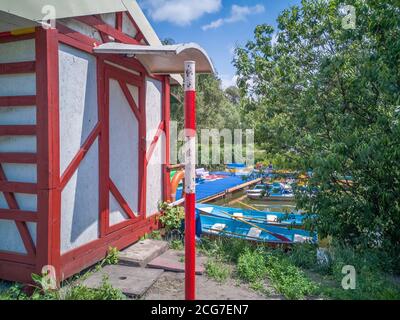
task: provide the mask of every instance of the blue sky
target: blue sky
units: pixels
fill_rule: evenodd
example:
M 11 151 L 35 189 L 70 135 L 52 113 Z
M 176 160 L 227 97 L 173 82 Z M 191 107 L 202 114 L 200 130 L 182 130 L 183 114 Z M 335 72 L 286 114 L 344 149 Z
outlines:
M 233 50 L 235 46 L 245 44 L 247 40 L 252 39 L 255 26 L 262 23 L 266 23 L 276 26 L 276 19 L 282 10 L 296 4 L 300 4 L 300 0 L 140 0 L 138 1 L 157 33 L 161 39 L 172 38 L 178 43 L 187 42 L 196 42 L 206 49 L 213 61 L 225 87 L 234 83 L 235 68 L 232 66 Z

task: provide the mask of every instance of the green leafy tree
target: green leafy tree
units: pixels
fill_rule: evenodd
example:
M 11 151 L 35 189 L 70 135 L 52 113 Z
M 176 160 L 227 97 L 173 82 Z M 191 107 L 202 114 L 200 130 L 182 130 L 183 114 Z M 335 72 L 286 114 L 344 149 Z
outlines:
M 217 76 L 211 75 L 198 75 L 196 89 L 197 93 L 196 108 L 197 123 L 199 130 L 204 129 L 234 129 L 241 128 L 241 121 L 240 106 L 232 101 L 229 93 L 225 93 L 221 88 L 221 83 Z M 171 115 L 172 119 L 179 122 L 182 129 L 183 127 L 184 111 L 184 96 L 183 89 L 178 86 L 172 88 Z
M 282 12 L 278 19 L 278 27 L 276 31 L 269 25 L 260 25 L 256 27 L 253 40 L 244 47 L 237 49 L 234 63 L 238 71 L 238 82 L 243 101 L 246 123 L 256 128 L 256 139 L 269 152 L 284 157 L 293 168 L 307 171 L 314 170 L 307 192 L 298 193 L 299 204 L 309 211 L 319 215 L 314 224 L 321 236 L 331 235 L 335 238 L 358 247 L 378 247 L 388 250 L 400 250 L 400 34 L 400 9 L 398 1 L 348 0 L 303 0 L 301 6 L 294 6 Z M 355 7 L 355 28 L 346 28 L 350 12 L 346 4 Z

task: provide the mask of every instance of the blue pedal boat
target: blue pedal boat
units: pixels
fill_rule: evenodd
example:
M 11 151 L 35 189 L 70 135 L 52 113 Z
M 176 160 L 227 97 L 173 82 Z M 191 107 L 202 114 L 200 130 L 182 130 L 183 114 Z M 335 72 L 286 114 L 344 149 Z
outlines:
M 288 214 L 280 212 L 270 212 L 250 210 L 238 208 L 225 207 L 213 205 L 205 204 L 196 204 L 196 208 L 201 215 L 210 215 L 224 218 L 235 217 L 239 217 L 247 221 L 263 224 L 281 226 L 289 227 L 290 226 L 294 228 L 300 228 L 304 227 L 304 220 L 306 217 L 305 215 L 297 214 L 292 213 Z
M 239 220 L 236 218 L 225 218 L 217 216 L 207 215 L 200 215 L 201 227 L 202 234 L 205 234 L 211 236 L 217 236 L 242 239 L 252 241 L 273 244 L 284 244 L 289 245 L 297 243 L 314 243 L 317 241 L 317 237 L 312 235 L 306 231 L 298 229 L 291 229 L 270 225 L 254 223 L 249 224 L 249 222 L 244 220 Z

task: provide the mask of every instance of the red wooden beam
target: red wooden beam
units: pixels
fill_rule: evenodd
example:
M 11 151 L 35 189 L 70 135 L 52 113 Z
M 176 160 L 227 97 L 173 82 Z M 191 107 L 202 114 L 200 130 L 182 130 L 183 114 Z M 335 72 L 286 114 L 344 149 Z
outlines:
M 108 35 L 121 42 L 129 44 L 139 44 L 139 43 L 136 39 L 132 38 L 118 30 L 107 24 L 97 18 L 93 16 L 83 16 L 81 17 L 75 17 L 76 20 L 86 24 Z
M 36 271 L 40 273 L 43 266 L 50 265 L 54 267 L 57 275 L 57 279 L 60 279 L 60 244 L 61 210 L 60 169 L 59 95 L 59 57 L 58 52 L 59 48 L 58 35 L 58 29 L 46 29 L 39 27 L 36 30 L 36 64 L 37 68 L 36 77 L 37 103 L 37 124 L 38 128 L 37 141 L 37 147 L 38 161 L 37 166 L 38 178 L 38 213 L 37 236 L 37 258 Z
M 35 258 L 24 254 L 8 252 L 0 252 L 0 279 L 12 281 L 17 281 L 23 283 L 31 283 L 32 281 L 31 273 L 35 272 L 34 268 Z
M 1 125 L 0 128 L 0 136 L 15 135 L 36 135 L 36 126 L 34 125 Z
M 117 12 L 116 15 L 116 29 L 121 32 L 122 32 L 123 18 L 123 12 Z
M 126 84 L 127 83 L 121 82 L 123 81 L 118 81 L 121 88 L 130 106 L 132 111 L 135 115 L 138 121 L 140 121 L 141 117 L 141 115 L 136 103 L 129 90 Z
M 37 194 L 37 184 L 33 183 L 12 182 L 6 181 L 0 181 L 0 192 L 15 193 L 16 193 Z
M 158 225 L 158 221 L 156 216 L 140 221 L 133 224 L 131 223 L 122 229 L 114 230 L 119 232 L 113 232 L 106 235 L 103 238 L 99 239 L 63 254 L 61 258 L 62 264 L 62 271 L 64 279 L 65 279 L 80 271 L 84 268 L 89 267 L 101 259 L 105 257 L 110 246 L 115 247 L 121 250 L 134 243 L 140 239 L 144 235 L 156 229 Z
M 1 63 L 0 66 L 0 74 L 11 74 L 30 73 L 35 72 L 35 62 L 33 61 L 28 61 L 30 62 L 26 62 L 6 63 Z
M 137 33 L 135 38 L 141 45 L 140 41 L 144 39 L 145 39 L 143 34 L 142 31 L 141 31 L 133 17 L 128 13 L 126 13 L 129 19 L 134 26 L 137 31 Z M 147 44 L 147 41 L 146 42 Z
M 130 219 L 135 219 L 137 218 L 133 211 L 129 206 L 128 202 L 124 199 L 123 195 L 121 194 L 116 186 L 113 182 L 111 178 L 109 180 L 110 190 L 113 195 L 121 207 L 123 209 Z
M 35 34 L 33 33 L 26 34 L 22 35 L 13 35 L 9 32 L 5 32 L 7 33 L 0 34 L 0 43 L 6 43 L 18 41 L 26 40 L 35 38 Z
M 37 158 L 36 154 L 32 153 L 0 153 L 0 163 L 16 163 L 31 164 L 36 163 L 37 159 Z
M 161 121 L 158 128 L 156 133 L 147 152 L 146 157 L 146 163 L 148 164 L 150 161 L 156 147 L 159 139 L 161 135 L 164 131 L 164 127 L 165 125 L 164 121 Z
M 32 106 L 36 104 L 36 96 L 2 96 L 4 97 L 0 97 L 0 107 L 5 107 L 24 106 Z
M 76 31 L 60 23 L 57 23 L 57 30 L 58 30 L 60 34 L 58 35 L 60 39 L 60 40 L 64 42 L 64 40 L 68 41 L 63 36 L 63 35 L 73 40 L 75 40 L 74 43 L 86 48 L 88 47 L 92 48 L 97 46 L 101 44 L 101 42 L 95 39 L 91 38 Z
M 10 220 L 26 222 L 37 222 L 37 218 L 38 216 L 36 212 L 29 211 L 25 211 L 14 209 L 0 209 L 0 220 Z
M 70 46 L 74 48 L 76 48 L 82 51 L 92 54 L 93 52 L 93 46 L 80 42 L 80 41 L 68 36 L 63 34 L 59 34 L 58 36 L 59 42 Z
M 35 256 L 36 252 L 35 244 L 32 238 L 28 228 L 25 222 L 15 221 L 19 234 L 22 240 L 28 256 L 29 258 L 33 258 Z M 9 209 L 14 210 L 20 210 L 14 194 L 5 190 L 3 193 Z M 7 184 L 6 178 L 7 179 L 4 171 L 2 166 L 0 165 L 0 190 L 4 190 L 1 187 L 1 183 Z M 27 191 L 22 193 L 28 193 Z M 36 185 L 35 188 L 36 190 Z
M 82 146 L 61 177 L 60 188 L 64 189 L 68 182 L 71 178 L 88 152 L 94 142 L 99 135 L 101 130 L 101 125 L 102 124 L 98 123 L 88 137 Z
M 146 70 L 143 66 L 137 59 L 133 58 L 128 58 L 121 55 L 109 54 L 100 54 L 96 56 L 99 56 L 103 61 L 107 61 L 106 60 L 119 65 L 126 68 L 131 69 L 139 73 L 140 73 L 139 78 L 143 75 L 147 75 L 147 71 Z

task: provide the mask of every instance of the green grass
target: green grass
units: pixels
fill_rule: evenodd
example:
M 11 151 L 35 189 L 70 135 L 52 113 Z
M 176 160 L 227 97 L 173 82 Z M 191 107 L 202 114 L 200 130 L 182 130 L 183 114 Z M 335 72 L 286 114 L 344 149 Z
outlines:
M 212 239 L 203 239 L 198 248 L 201 252 L 218 261 L 227 262 L 235 265 L 235 271 L 230 275 L 249 284 L 252 289 L 262 292 L 265 287 L 264 280 L 268 279 L 277 292 L 289 299 L 303 299 L 310 296 L 318 296 L 329 299 L 349 299 L 353 300 L 366 299 L 400 299 L 400 285 L 392 279 L 398 267 L 398 257 L 385 253 L 378 249 L 373 249 L 365 251 L 336 244 L 329 249 L 327 263 L 318 263 L 317 258 L 317 246 L 310 244 L 295 245 L 289 250 L 273 249 L 260 245 L 255 245 L 243 240 L 222 238 Z M 344 275 L 341 268 L 346 265 L 354 266 L 356 273 L 356 290 L 344 290 L 341 285 Z M 216 269 L 211 266 L 211 274 Z
M 266 273 L 269 279 L 271 280 L 274 287 L 277 291 L 288 299 L 303 299 L 316 293 L 318 288 L 318 286 L 311 280 L 310 280 L 302 270 L 294 265 L 288 258 L 280 254 L 277 254 L 273 252 L 268 252 L 266 255 Z
M 248 248 L 246 248 L 244 252 L 239 256 L 237 266 L 237 271 L 238 277 L 246 282 L 250 283 L 254 283 L 261 280 L 265 278 L 267 272 L 266 263 L 264 256 L 258 249 L 253 251 Z
M 31 275 L 36 284 L 33 288 L 34 290 L 33 294 L 29 295 L 26 293 L 22 285 L 15 283 L 10 286 L 0 285 L 0 300 L 123 300 L 127 298 L 125 296 L 120 290 L 113 287 L 109 282 L 107 277 L 104 277 L 100 286 L 95 289 L 89 288 L 83 285 L 82 281 L 95 272 L 99 271 L 103 266 L 111 264 L 117 264 L 119 252 L 114 248 L 109 248 L 106 258 L 90 270 L 73 278 L 70 283 L 65 282 L 63 288 L 56 290 L 43 290 L 41 285 L 44 278 L 40 275 Z
M 206 264 L 205 267 L 206 273 L 208 277 L 215 280 L 220 283 L 224 282 L 229 278 L 231 274 L 231 270 L 229 266 L 220 261 L 216 259 L 209 259 Z

